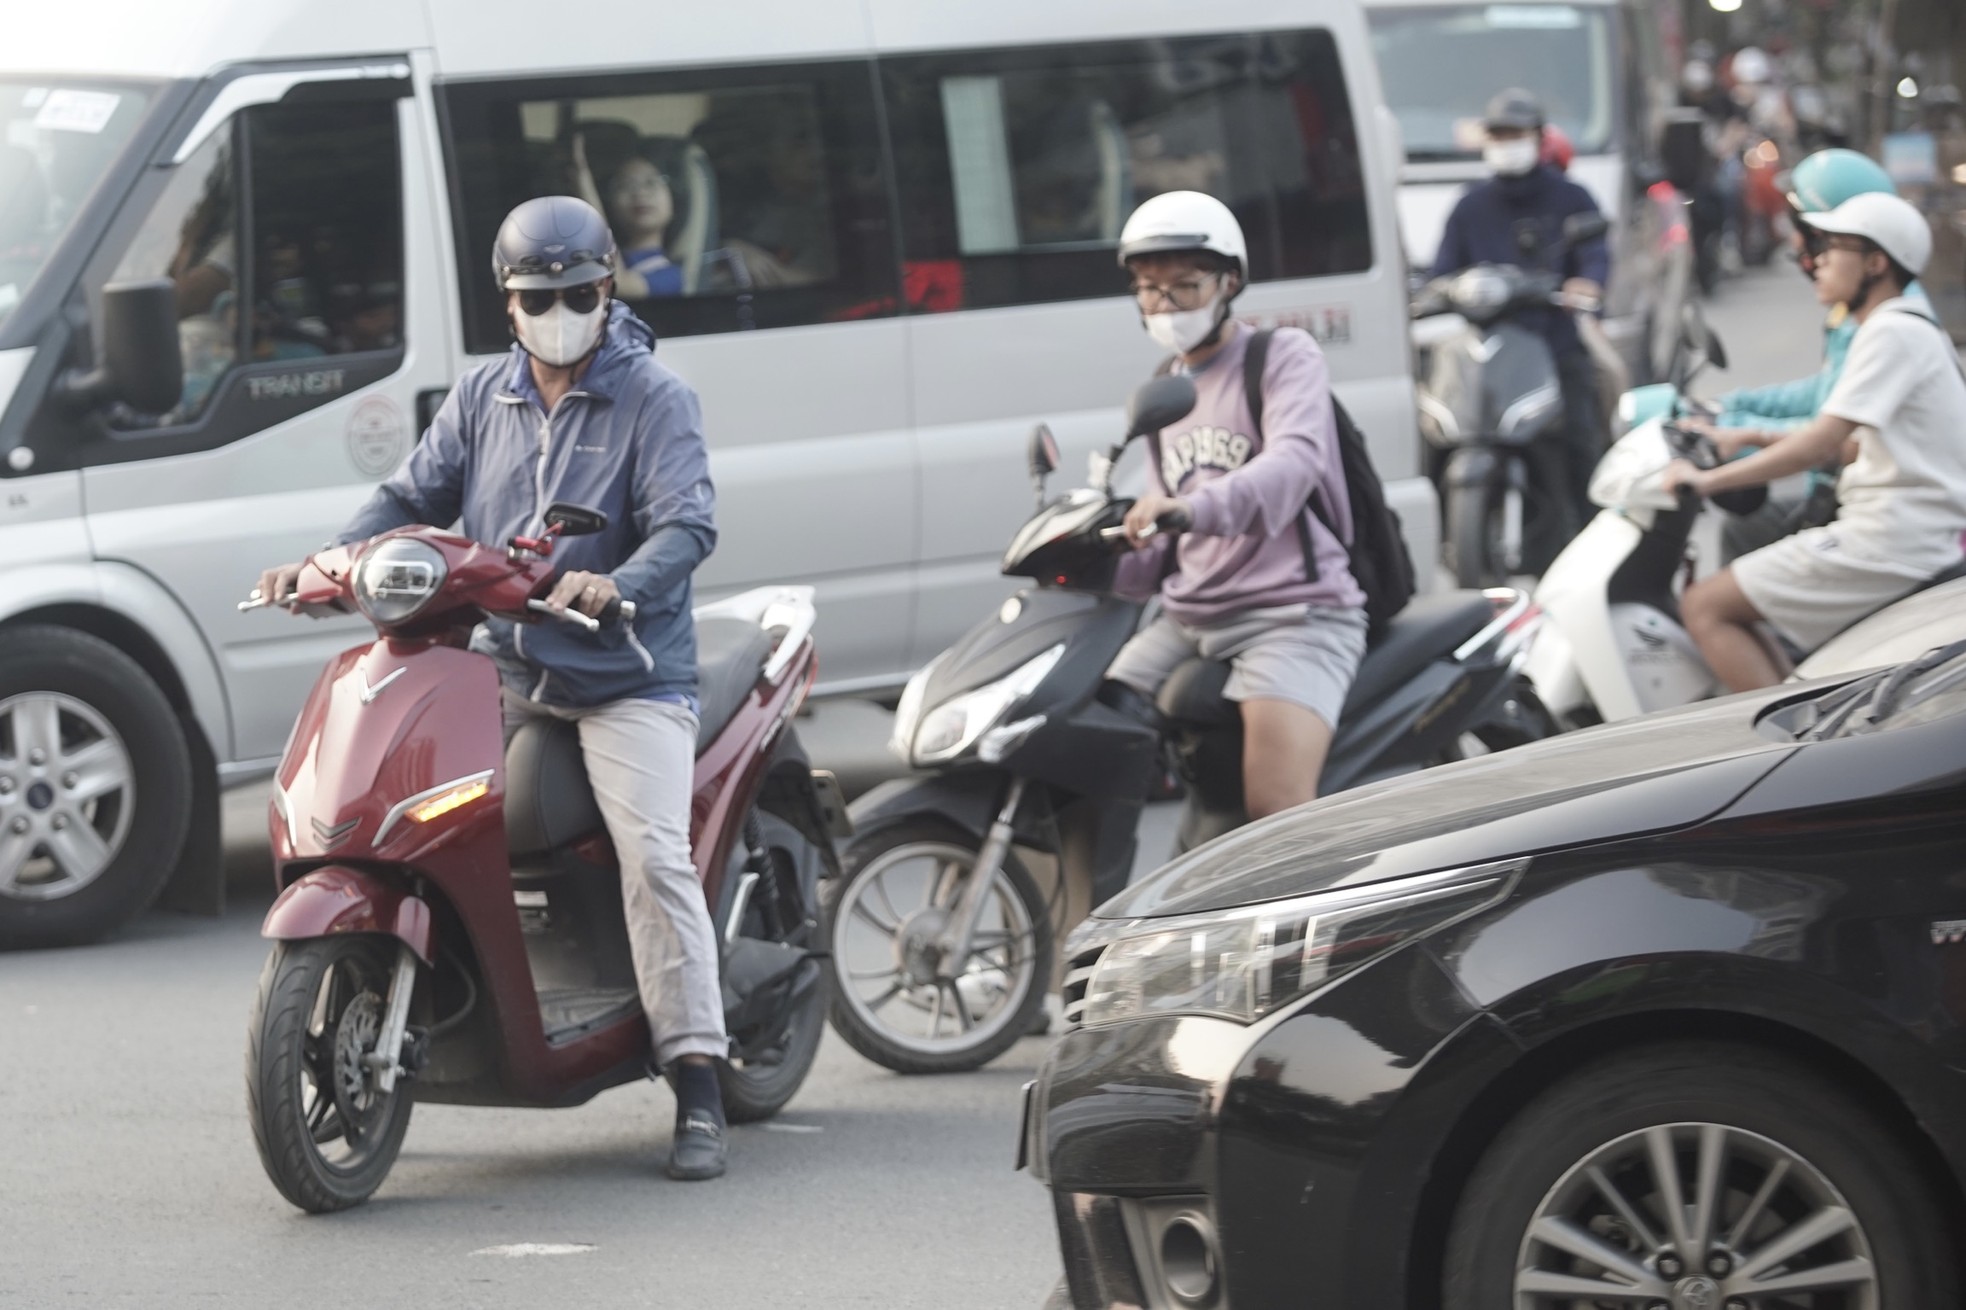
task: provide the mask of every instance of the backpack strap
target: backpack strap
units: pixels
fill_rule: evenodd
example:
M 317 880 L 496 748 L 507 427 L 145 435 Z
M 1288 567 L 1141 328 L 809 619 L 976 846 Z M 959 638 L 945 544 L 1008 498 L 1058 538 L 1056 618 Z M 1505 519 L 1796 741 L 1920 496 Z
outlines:
M 1961 360 L 1949 332 L 1937 318 L 1924 310 L 1908 304 L 1896 307 L 1888 312 L 1905 315 L 1928 323 L 1940 333 L 1960 373 L 1962 380 L 1966 380 L 1966 361 Z

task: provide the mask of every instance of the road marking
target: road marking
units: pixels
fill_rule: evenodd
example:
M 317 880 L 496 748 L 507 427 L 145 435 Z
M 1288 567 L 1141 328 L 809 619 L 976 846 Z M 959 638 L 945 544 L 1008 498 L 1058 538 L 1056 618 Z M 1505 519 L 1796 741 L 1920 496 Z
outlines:
M 824 1132 L 823 1125 L 784 1122 L 774 1120 L 766 1122 L 762 1126 L 765 1130 L 784 1133 L 801 1134 L 814 1134 Z
M 595 1244 L 579 1243 L 516 1243 L 487 1247 L 472 1252 L 472 1256 L 492 1256 L 512 1258 L 535 1256 L 554 1256 L 586 1254 L 596 1249 Z

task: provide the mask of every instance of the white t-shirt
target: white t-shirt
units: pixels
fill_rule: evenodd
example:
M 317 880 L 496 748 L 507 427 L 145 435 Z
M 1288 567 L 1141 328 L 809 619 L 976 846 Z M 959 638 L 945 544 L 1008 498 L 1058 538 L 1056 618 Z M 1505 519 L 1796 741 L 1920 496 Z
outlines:
M 1857 425 L 1858 457 L 1843 469 L 1837 482 L 1839 543 L 1934 574 L 1960 562 L 1966 523 L 1966 382 L 1948 335 L 1932 321 L 1922 304 L 1899 296 L 1875 308 L 1854 336 L 1841 374 L 1822 411 Z

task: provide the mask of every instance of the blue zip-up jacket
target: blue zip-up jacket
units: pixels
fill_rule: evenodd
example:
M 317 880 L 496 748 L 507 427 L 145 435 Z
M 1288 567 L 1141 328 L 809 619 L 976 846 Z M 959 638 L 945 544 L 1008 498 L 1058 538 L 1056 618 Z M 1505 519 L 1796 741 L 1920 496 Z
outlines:
M 532 381 L 528 356 L 515 344 L 508 358 L 479 365 L 463 376 L 404 465 L 378 489 L 336 542 L 354 542 L 408 524 L 451 525 L 483 544 L 502 545 L 515 535 L 537 535 L 545 508 L 557 500 L 601 510 L 609 517 L 606 531 L 557 541 L 552 559 L 558 570 L 605 573 L 639 610 L 632 631 L 614 627 L 592 635 L 572 624 L 550 619 L 528 625 L 494 618 L 474 638 L 473 647 L 498 659 L 508 687 L 542 703 L 583 708 L 621 699 L 665 699 L 695 705 L 697 675 L 691 573 L 715 546 L 714 498 L 697 397 L 689 387 L 653 358 L 653 333 L 619 301 L 612 303 L 603 346 L 583 376 L 548 416 Z
M 1589 191 L 1545 164 L 1520 177 L 1492 178 L 1470 187 L 1461 197 L 1447 219 L 1431 276 L 1444 277 L 1480 263 L 1530 265 L 1558 246 L 1564 221 L 1572 214 L 1600 212 Z M 1522 310 L 1515 321 L 1543 336 L 1559 356 L 1584 350 L 1570 313 L 1553 307 Z M 1568 250 L 1557 272 L 1565 278 L 1581 277 L 1608 288 L 1611 263 L 1606 240 L 1601 237 Z M 1526 261 L 1517 239 L 1517 225 L 1528 221 L 1538 229 L 1537 255 Z
M 1715 424 L 1724 428 L 1750 428 L 1785 432 L 1801 427 L 1815 417 L 1838 381 L 1858 325 L 1840 305 L 1831 311 L 1825 322 L 1823 364 L 1815 374 L 1787 382 L 1731 391 L 1719 398 L 1722 411 Z M 1810 482 L 1834 483 L 1838 472 L 1834 469 L 1811 470 Z M 1923 288 L 1915 282 L 1906 287 L 1905 296 L 1930 305 Z M 1754 452 L 1743 451 L 1741 458 Z

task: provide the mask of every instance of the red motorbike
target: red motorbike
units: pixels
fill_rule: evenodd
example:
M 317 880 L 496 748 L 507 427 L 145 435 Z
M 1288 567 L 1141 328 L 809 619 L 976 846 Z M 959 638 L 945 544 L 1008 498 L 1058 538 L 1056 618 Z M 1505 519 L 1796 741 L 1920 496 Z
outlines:
M 553 505 L 543 534 L 495 548 L 427 527 L 403 529 L 311 557 L 286 605 L 303 614 L 358 609 L 378 627 L 378 640 L 333 658 L 306 702 L 278 772 L 269 816 L 279 893 L 262 930 L 273 942 L 249 1028 L 248 1091 L 253 1130 L 265 1169 L 280 1192 L 304 1211 L 329 1212 L 367 1200 L 394 1165 L 415 1101 L 538 1107 L 571 1106 L 649 1073 L 651 1048 L 629 952 L 615 855 L 592 797 L 574 725 L 542 717 L 503 741 L 497 668 L 467 643 L 483 617 L 579 623 L 597 634 L 634 616 L 625 604 L 598 619 L 548 608 L 554 540 L 605 527 L 604 515 L 577 506 Z M 731 1058 L 718 1066 L 729 1119 L 746 1123 L 776 1114 L 806 1079 L 824 1029 L 826 1002 L 818 923 L 818 879 L 836 872 L 834 840 L 846 822 L 837 784 L 808 765 L 791 723 L 817 675 L 810 588 L 763 588 L 696 611 L 702 711 L 690 822 L 694 859 L 717 929 Z

